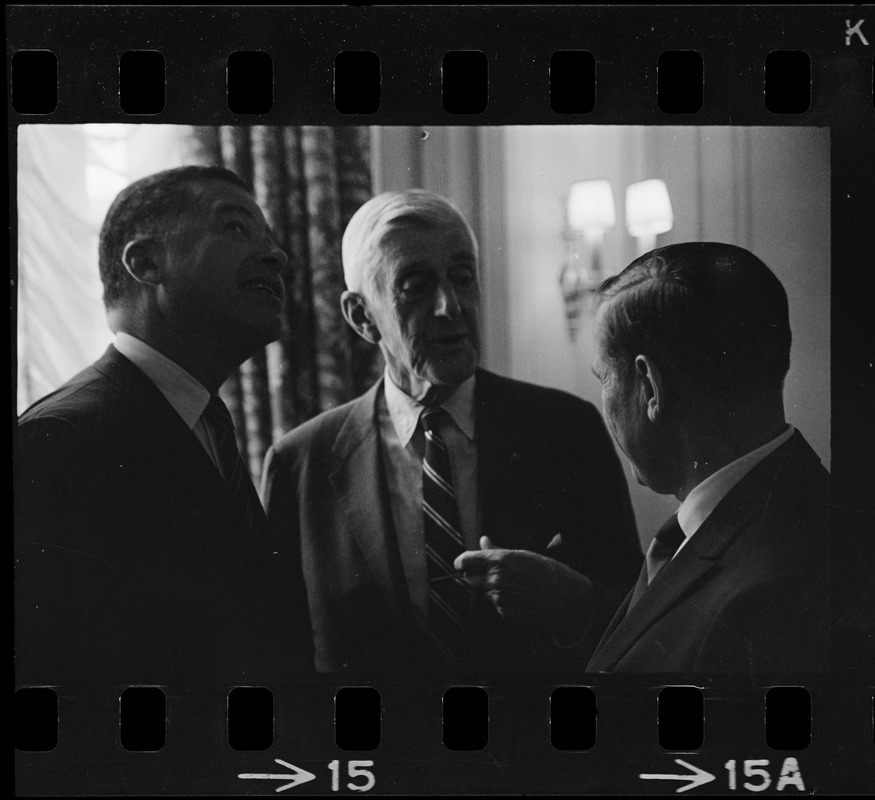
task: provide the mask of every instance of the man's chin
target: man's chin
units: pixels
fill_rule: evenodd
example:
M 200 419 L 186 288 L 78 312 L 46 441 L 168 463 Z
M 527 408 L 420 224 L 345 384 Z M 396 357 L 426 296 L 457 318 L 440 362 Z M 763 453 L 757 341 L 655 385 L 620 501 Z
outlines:
M 288 330 L 284 319 L 280 315 L 260 319 L 257 324 L 248 325 L 245 333 L 241 331 L 241 340 L 245 340 L 249 345 L 253 353 L 259 349 L 279 339 Z
M 447 386 L 457 386 L 463 383 L 475 373 L 478 363 L 476 358 L 472 358 L 464 361 L 456 361 L 452 363 L 440 362 L 433 364 L 429 370 L 430 377 L 432 384 Z
M 666 481 L 665 477 L 652 473 L 650 479 L 646 478 L 633 464 L 632 469 L 632 473 L 638 484 L 659 495 L 675 495 L 675 489 Z
M 638 484 L 646 488 L 651 488 L 650 483 L 646 480 L 644 476 L 637 466 L 629 459 L 630 470 L 634 478 Z

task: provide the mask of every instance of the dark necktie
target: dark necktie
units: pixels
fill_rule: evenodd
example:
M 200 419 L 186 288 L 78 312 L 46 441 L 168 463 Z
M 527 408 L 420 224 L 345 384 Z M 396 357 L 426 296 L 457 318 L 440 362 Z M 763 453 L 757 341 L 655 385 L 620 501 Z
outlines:
M 212 396 L 203 413 L 213 433 L 220 465 L 220 470 L 234 500 L 242 512 L 247 532 L 265 523 L 265 514 L 248 472 L 238 451 L 232 418 L 223 401 L 217 396 Z
M 684 534 L 678 522 L 676 513 L 662 525 L 652 541 L 645 558 L 649 585 L 660 571 L 672 558 L 685 539 Z
M 677 519 L 677 515 L 674 515 L 664 523 L 655 536 L 648 549 L 639 579 L 634 588 L 627 610 L 627 615 L 637 603 L 647 588 L 662 568 L 670 561 L 685 538 Z
M 452 479 L 448 449 L 439 432 L 441 422 L 449 416 L 441 409 L 430 409 L 423 412 L 421 419 L 425 434 L 425 455 L 423 463 L 423 515 L 429 583 L 429 626 L 435 643 L 448 660 L 454 661 L 461 655 L 472 594 L 470 588 L 453 567 L 453 562 L 465 549 L 462 535 L 457 502 Z

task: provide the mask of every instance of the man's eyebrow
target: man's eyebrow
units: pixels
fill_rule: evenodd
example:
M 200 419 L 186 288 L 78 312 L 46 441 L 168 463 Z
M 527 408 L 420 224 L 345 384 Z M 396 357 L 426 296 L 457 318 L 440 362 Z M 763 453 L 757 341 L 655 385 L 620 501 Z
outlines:
M 217 205 L 216 209 L 217 213 L 223 214 L 230 213 L 240 213 L 245 216 L 254 221 L 257 219 L 254 213 L 248 207 L 232 201 L 223 201 Z M 278 240 L 275 231 L 265 222 L 265 228 L 269 236 L 275 244 Z
M 420 259 L 401 263 L 398 270 L 399 274 L 404 275 L 413 272 L 431 269 L 431 262 L 427 259 Z M 465 268 L 471 266 L 471 264 L 476 264 L 476 260 L 471 256 L 464 256 L 458 255 L 450 257 L 451 268 Z
M 412 273 L 421 272 L 427 269 L 428 263 L 425 261 L 420 260 L 406 263 L 401 263 L 398 267 L 395 274 L 395 280 L 399 281 L 404 279 Z

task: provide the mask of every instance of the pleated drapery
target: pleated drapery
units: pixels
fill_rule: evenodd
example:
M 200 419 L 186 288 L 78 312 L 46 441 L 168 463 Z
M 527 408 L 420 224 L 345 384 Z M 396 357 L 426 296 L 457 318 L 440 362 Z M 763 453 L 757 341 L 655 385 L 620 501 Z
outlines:
M 371 195 L 368 128 L 360 127 L 272 126 L 234 127 L 196 127 L 195 132 L 202 162 L 225 166 L 251 182 L 258 202 L 289 260 L 286 272 L 286 329 L 280 339 L 248 360 L 220 391 L 235 421 L 240 449 L 257 483 L 267 448 L 282 434 L 310 418 L 359 395 L 377 379 L 383 368 L 379 350 L 358 337 L 344 321 L 339 303 L 344 286 L 341 258 L 341 237 L 351 216 Z

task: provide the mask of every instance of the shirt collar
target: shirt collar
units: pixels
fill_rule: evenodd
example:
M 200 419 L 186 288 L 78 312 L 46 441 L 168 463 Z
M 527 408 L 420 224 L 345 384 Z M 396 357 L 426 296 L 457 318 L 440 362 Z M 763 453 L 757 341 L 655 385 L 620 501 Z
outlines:
M 402 446 L 406 447 L 415 433 L 420 416 L 426 407 L 398 388 L 391 378 L 387 368 L 384 379 L 384 388 L 386 404 L 394 427 Z M 475 374 L 458 386 L 441 406 L 450 416 L 461 431 L 469 441 L 473 441 L 475 433 L 474 398 Z
M 210 392 L 184 369 L 146 343 L 124 332 L 117 332 L 113 347 L 134 364 L 154 383 L 190 429 L 196 425 L 210 399 Z
M 746 474 L 775 450 L 788 441 L 796 430 L 791 424 L 784 432 L 774 439 L 725 466 L 694 487 L 678 509 L 678 522 L 687 539 L 693 535 L 728 493 Z

